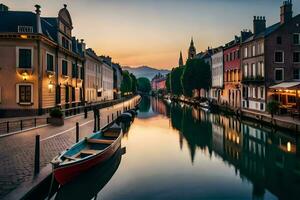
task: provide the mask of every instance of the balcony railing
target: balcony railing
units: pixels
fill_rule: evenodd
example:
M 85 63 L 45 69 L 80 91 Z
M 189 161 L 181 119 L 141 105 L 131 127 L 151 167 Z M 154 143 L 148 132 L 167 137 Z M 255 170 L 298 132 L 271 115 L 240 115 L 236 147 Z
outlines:
M 265 78 L 262 76 L 246 76 L 242 78 L 242 83 L 261 83 L 265 81 Z

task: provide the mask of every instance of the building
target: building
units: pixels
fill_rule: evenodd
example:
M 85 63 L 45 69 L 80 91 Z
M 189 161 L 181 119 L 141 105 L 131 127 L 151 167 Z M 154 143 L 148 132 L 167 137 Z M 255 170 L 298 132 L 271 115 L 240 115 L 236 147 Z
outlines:
M 85 88 L 85 101 L 88 103 L 97 102 L 102 100 L 102 89 L 103 91 L 102 84 L 102 63 L 99 58 L 93 50 L 89 48 L 89 49 L 86 50 L 85 59 L 85 78 L 84 82 Z
M 281 104 L 291 111 L 299 106 L 297 94 L 299 89 L 300 82 L 300 78 L 299 74 L 300 70 L 300 26 L 300 15 L 293 17 L 292 12 L 292 1 L 284 1 L 284 2 L 280 9 L 280 22 L 267 27 L 265 17 L 254 17 L 253 24 L 254 33 L 250 38 L 243 42 L 242 47 L 242 75 L 243 88 L 242 103 L 243 110 L 251 110 L 265 112 L 267 102 L 273 99 L 280 101 Z
M 102 95 L 104 101 L 115 99 L 114 98 L 114 71 L 113 71 L 111 58 L 108 56 L 101 56 L 99 57 L 102 62 L 101 69 L 102 67 L 102 88 L 103 86 Z
M 114 82 L 114 88 L 113 93 L 114 91 L 114 99 L 118 99 L 121 98 L 121 92 L 120 87 L 121 89 L 122 75 L 122 70 L 120 65 L 116 63 L 112 63 L 113 70 L 114 74 L 114 79 L 113 84 Z
M 193 59 L 196 55 L 196 49 L 194 45 L 193 39 L 192 37 L 190 44 L 190 46 L 188 52 L 188 59 Z
M 85 50 L 85 44 L 72 37 L 73 22 L 65 4 L 56 17 L 41 17 L 41 10 L 39 5 L 35 5 L 35 12 L 25 11 L 10 11 L 7 7 L 2 4 L 0 8 L 0 77 L 0 116 L 32 115 L 41 114 L 46 112 L 55 107 L 67 108 L 80 105 L 83 101 L 83 82 L 84 60 L 83 54 Z
M 162 74 L 157 74 L 151 81 L 151 86 L 153 91 L 164 90 L 166 90 L 166 76 L 160 75 Z
M 223 71 L 224 69 L 223 56 L 223 47 L 218 47 L 220 48 L 217 48 L 211 57 L 212 67 L 212 87 L 210 93 L 210 97 L 215 100 L 219 103 L 221 103 L 221 100 L 222 92 L 224 84 L 223 79 L 224 75 Z

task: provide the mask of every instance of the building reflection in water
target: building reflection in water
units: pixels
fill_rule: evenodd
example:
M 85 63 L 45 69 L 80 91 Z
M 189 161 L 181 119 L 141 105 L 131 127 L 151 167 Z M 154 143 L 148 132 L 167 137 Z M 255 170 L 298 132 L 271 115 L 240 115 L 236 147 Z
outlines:
M 242 122 L 237 119 L 232 117 L 209 113 L 202 110 L 174 103 L 169 105 L 159 100 L 155 100 L 152 104 L 154 112 L 169 116 L 172 127 L 178 131 L 180 147 L 182 150 L 183 140 L 185 140 L 189 148 L 191 160 L 193 163 L 198 150 L 209 156 L 213 153 L 221 158 L 225 162 L 234 167 L 236 174 L 243 180 L 251 181 L 253 185 L 253 198 L 259 199 L 263 199 L 266 188 L 280 199 L 297 199 L 300 195 L 300 155 L 299 151 L 300 147 L 300 136 L 292 135 L 288 133 L 278 131 L 276 132 L 264 127 L 260 127 L 253 123 L 249 122 Z

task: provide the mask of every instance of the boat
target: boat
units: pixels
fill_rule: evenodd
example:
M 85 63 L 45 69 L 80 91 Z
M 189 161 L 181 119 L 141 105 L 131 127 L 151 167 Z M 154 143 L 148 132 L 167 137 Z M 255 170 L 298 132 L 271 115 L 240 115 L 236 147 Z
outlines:
M 53 174 L 55 178 L 60 185 L 64 185 L 79 175 L 83 172 L 88 170 L 94 166 L 100 164 L 104 162 L 114 155 L 114 154 L 121 145 L 121 141 L 123 133 L 121 127 L 114 122 L 112 122 L 100 131 L 92 134 L 90 136 L 83 139 L 65 151 L 60 155 L 55 158 L 51 161 L 53 169 Z
M 83 200 L 87 200 L 96 199 L 97 195 L 102 189 L 110 180 L 117 170 L 121 162 L 122 155 L 125 154 L 124 147 L 122 150 L 120 147 L 112 157 L 102 164 L 95 166 L 85 173 L 80 174 L 75 180 L 70 182 L 71 183 L 66 184 L 59 188 L 57 194 L 56 192 L 55 200 L 61 200 L 59 199 L 70 200 L 78 199 Z

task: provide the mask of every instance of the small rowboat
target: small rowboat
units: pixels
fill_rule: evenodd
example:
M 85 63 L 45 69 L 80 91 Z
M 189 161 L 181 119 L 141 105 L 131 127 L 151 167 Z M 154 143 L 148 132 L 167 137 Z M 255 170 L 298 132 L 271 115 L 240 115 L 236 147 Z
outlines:
M 121 127 L 114 123 L 104 128 L 102 131 L 93 134 L 87 137 L 75 144 L 69 149 L 65 151 L 60 155 L 51 161 L 53 168 L 53 173 L 55 178 L 59 184 L 63 185 L 70 181 L 83 172 L 98 164 L 102 163 L 110 158 L 117 150 L 121 145 L 122 131 Z

